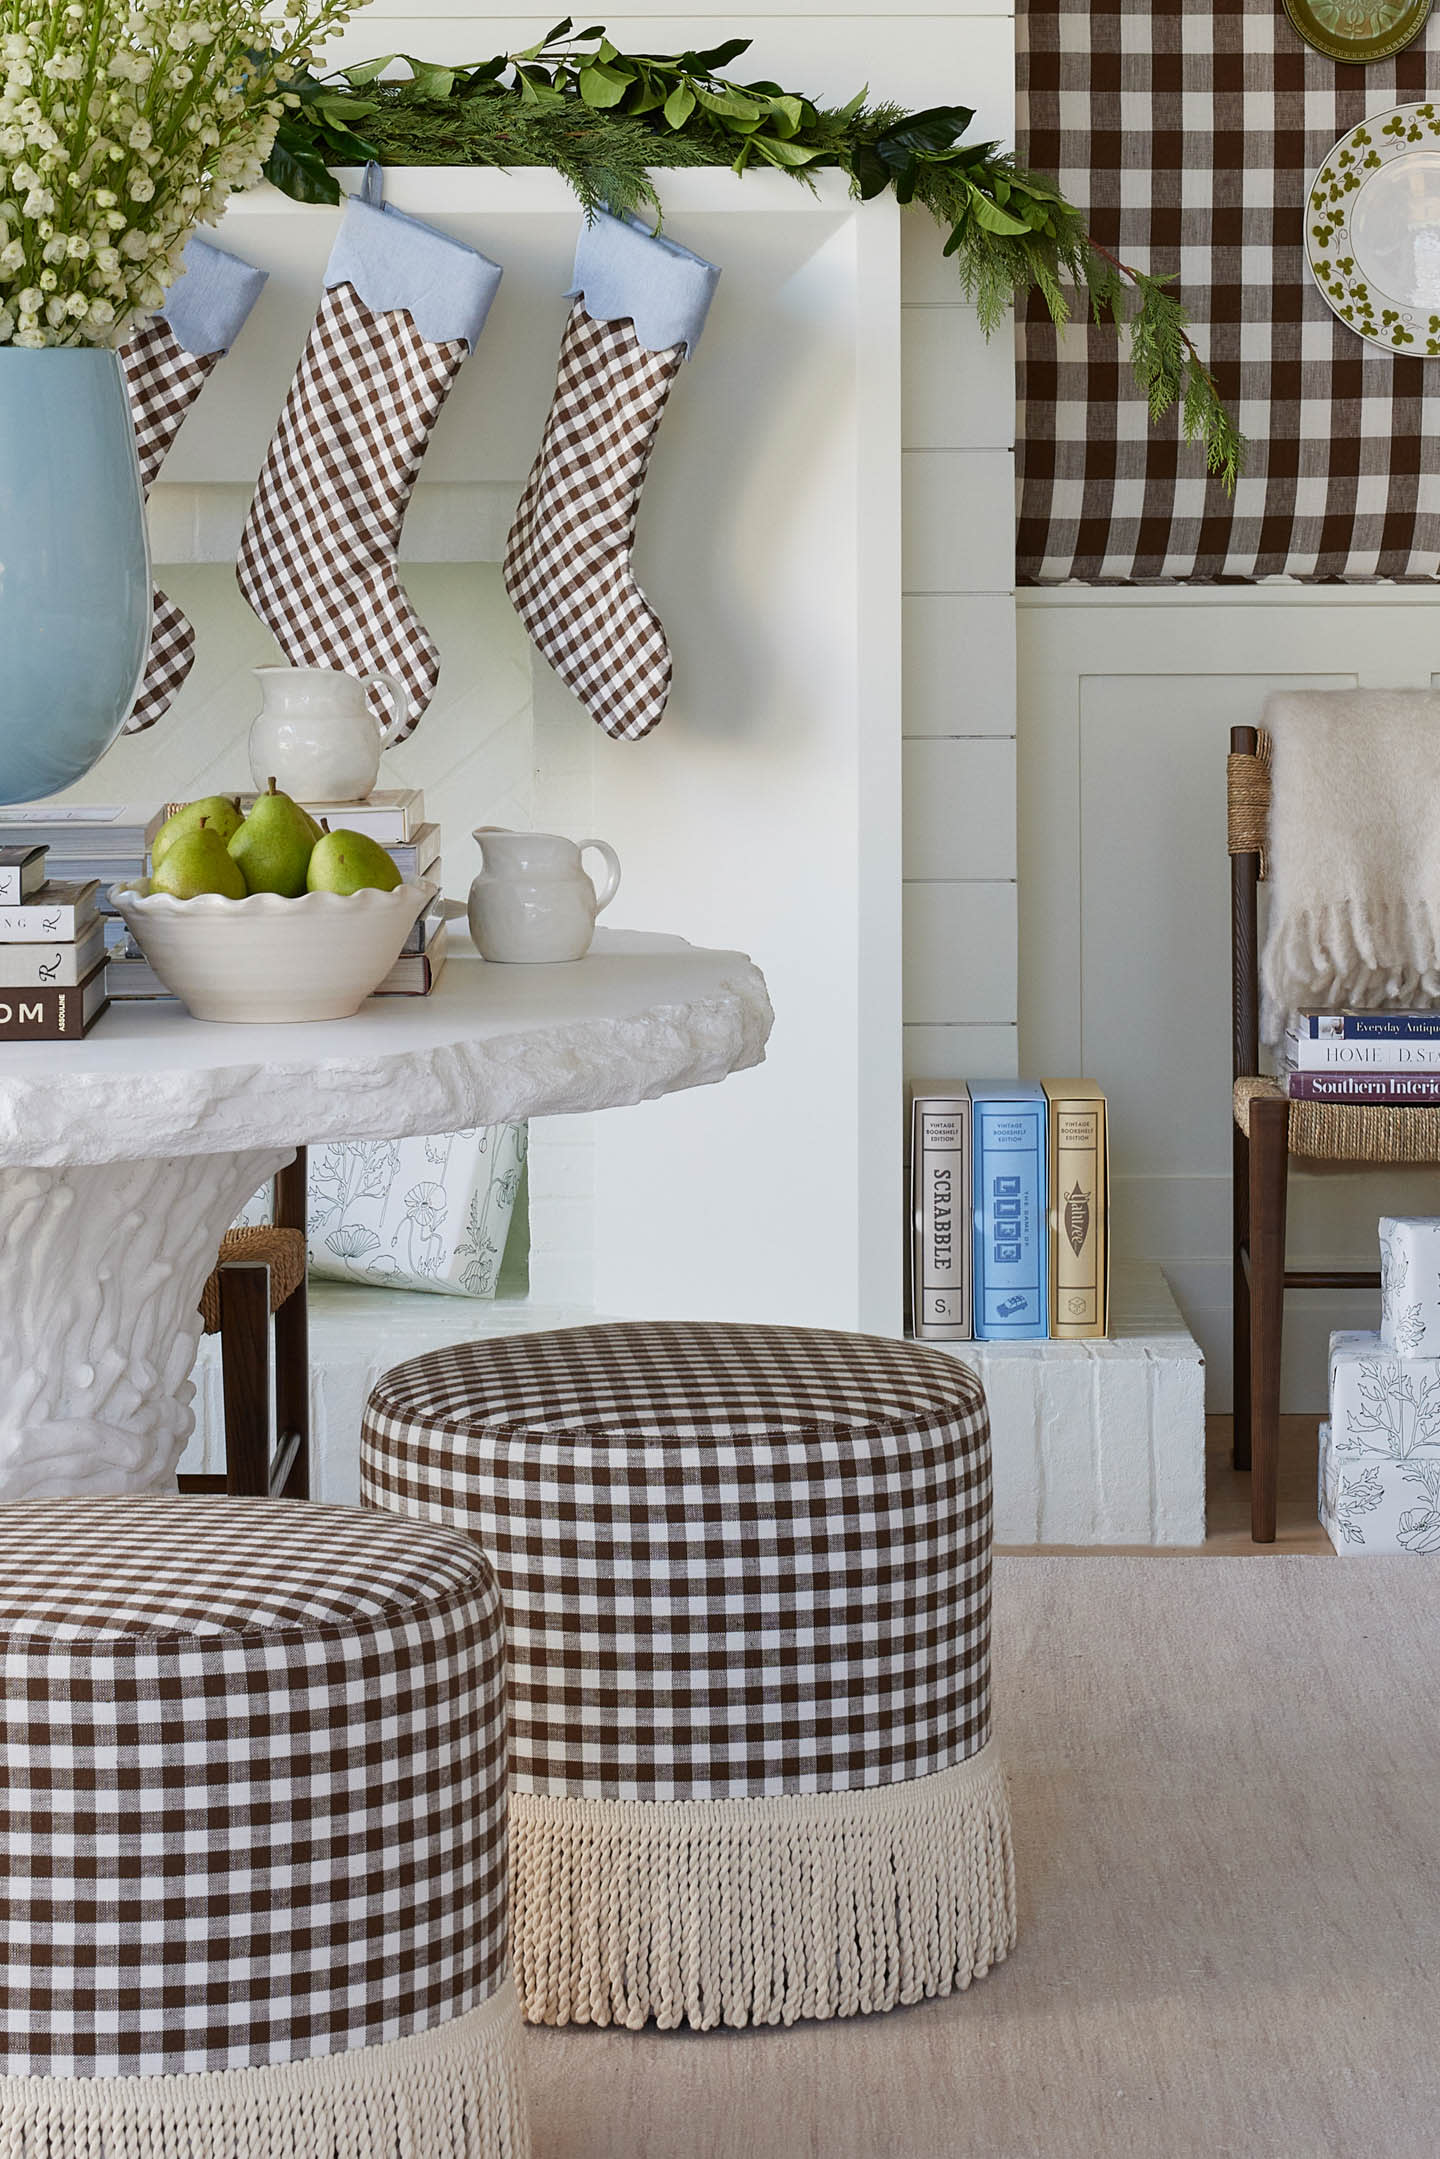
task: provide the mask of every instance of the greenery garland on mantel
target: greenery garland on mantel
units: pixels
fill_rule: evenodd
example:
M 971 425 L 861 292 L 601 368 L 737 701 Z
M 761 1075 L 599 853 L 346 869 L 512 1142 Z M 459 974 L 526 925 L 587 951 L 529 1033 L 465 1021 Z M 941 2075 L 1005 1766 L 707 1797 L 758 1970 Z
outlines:
M 661 216 L 651 169 L 726 164 L 738 173 L 764 165 L 806 182 L 817 168 L 839 167 L 861 200 L 892 188 L 900 204 L 919 203 L 948 231 L 944 247 L 988 335 L 1017 298 L 1037 288 L 1057 325 L 1069 320 L 1066 285 L 1083 292 L 1094 317 L 1128 330 L 1130 361 L 1156 421 L 1178 403 L 1184 437 L 1203 442 L 1208 466 L 1232 490 L 1244 460 L 1244 442 L 1192 338 L 1171 281 L 1122 262 L 1088 235 L 1082 215 L 1050 181 L 1020 168 L 997 142 L 964 143 L 974 112 L 949 104 L 914 113 L 858 95 L 841 109 L 825 108 L 770 81 L 738 82 L 726 72 L 751 43 L 737 36 L 710 50 L 668 55 L 622 53 L 599 26 L 576 32 L 568 17 L 530 48 L 473 65 L 443 66 L 392 54 L 318 78 L 307 75 L 286 86 L 293 97 L 265 170 L 275 185 L 302 202 L 338 202 L 335 164 L 546 166 L 561 173 L 586 209 Z

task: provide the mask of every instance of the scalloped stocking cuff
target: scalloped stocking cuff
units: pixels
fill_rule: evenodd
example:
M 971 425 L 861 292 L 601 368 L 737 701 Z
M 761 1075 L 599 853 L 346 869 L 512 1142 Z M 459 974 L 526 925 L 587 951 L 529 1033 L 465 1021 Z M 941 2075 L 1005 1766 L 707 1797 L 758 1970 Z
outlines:
M 504 565 L 505 587 L 537 649 L 604 730 L 616 739 L 639 739 L 659 723 L 668 702 L 672 664 L 663 626 L 635 578 L 632 555 L 639 499 L 659 424 L 676 375 L 700 333 L 720 271 L 685 250 L 603 213 L 582 235 L 577 249 L 574 299 L 560 354 L 557 386 L 538 454 L 510 531 Z

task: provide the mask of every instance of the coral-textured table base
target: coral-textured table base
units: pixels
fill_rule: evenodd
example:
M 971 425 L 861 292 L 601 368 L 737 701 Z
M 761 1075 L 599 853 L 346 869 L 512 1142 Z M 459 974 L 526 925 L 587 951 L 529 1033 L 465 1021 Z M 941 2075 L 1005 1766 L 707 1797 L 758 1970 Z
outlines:
M 291 1158 L 297 1146 L 331 1139 L 393 1137 L 637 1102 L 718 1079 L 761 1060 L 772 1017 L 762 976 L 744 955 L 699 949 L 671 938 L 613 931 L 581 962 L 565 966 L 497 967 L 456 959 L 432 998 L 372 1000 L 354 1020 L 290 1026 L 228 1026 L 196 1022 L 175 1006 L 113 1008 L 83 1044 L 0 1046 L 0 1499 L 168 1489 L 193 1426 L 191 1373 L 200 1335 L 199 1298 L 225 1230 L 246 1198 Z

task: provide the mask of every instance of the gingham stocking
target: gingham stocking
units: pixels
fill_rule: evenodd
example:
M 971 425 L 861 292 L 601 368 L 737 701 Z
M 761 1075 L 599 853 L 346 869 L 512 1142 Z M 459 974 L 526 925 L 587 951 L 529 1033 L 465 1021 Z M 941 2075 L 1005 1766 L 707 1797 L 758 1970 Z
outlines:
M 575 298 L 562 344 L 557 383 L 542 442 L 509 534 L 503 572 L 507 591 L 537 649 L 605 731 L 617 739 L 640 739 L 656 725 L 667 707 L 672 663 L 663 626 L 634 576 L 632 553 L 640 494 L 664 408 L 681 364 L 698 337 L 719 272 L 699 258 L 605 213 L 583 230 L 576 260 Z
M 592 321 L 582 300 L 574 302 L 561 351 L 557 387 L 540 448 L 508 539 L 503 572 L 507 591 L 538 650 L 608 734 L 636 739 L 656 725 L 666 708 L 671 679 L 671 657 L 662 624 L 635 579 L 631 559 L 640 493 L 662 413 L 685 353 L 681 345 L 653 354 L 640 346 L 631 322 Z
M 146 497 L 184 417 L 220 354 L 197 356 L 184 351 L 164 318 L 154 317 L 120 350 L 134 419 L 142 483 Z M 169 707 L 190 672 L 194 656 L 194 631 L 181 609 L 156 586 L 154 590 L 151 645 L 145 674 L 124 731 L 137 732 L 155 723 Z
M 185 417 L 252 307 L 267 276 L 196 237 L 186 247 L 186 268 L 168 296 L 164 310 L 143 323 L 120 352 L 133 416 L 142 484 L 147 497 Z M 133 733 L 149 727 L 166 712 L 190 672 L 194 656 L 194 630 L 178 606 L 155 587 L 150 651 L 146 672 L 124 731 Z
M 268 452 L 243 535 L 238 565 L 240 591 L 273 633 L 291 665 L 392 673 L 404 683 L 410 703 L 409 733 L 432 698 L 439 678 L 439 654 L 400 584 L 396 563 L 401 528 L 430 432 L 468 349 L 461 341 L 429 345 L 400 313 L 373 314 L 348 284 L 326 292 Z
M 352 200 L 327 270 L 326 290 L 267 454 L 242 538 L 236 574 L 245 598 L 275 636 L 290 665 L 397 675 L 408 693 L 410 733 L 436 691 L 441 658 L 401 585 L 396 560 L 404 517 L 437 416 L 483 324 L 501 272 L 482 255 L 369 199 Z

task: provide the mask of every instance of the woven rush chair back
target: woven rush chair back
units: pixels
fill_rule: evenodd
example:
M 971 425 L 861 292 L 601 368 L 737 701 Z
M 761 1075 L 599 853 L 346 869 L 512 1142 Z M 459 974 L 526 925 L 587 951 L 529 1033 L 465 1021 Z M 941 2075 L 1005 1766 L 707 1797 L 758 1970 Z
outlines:
M 1272 790 L 1270 737 L 1261 729 L 1237 726 L 1231 730 L 1227 772 L 1227 842 L 1231 865 L 1232 1030 L 1233 1078 L 1238 1079 L 1259 1073 L 1259 971 L 1258 886 L 1268 875 L 1268 844 Z

